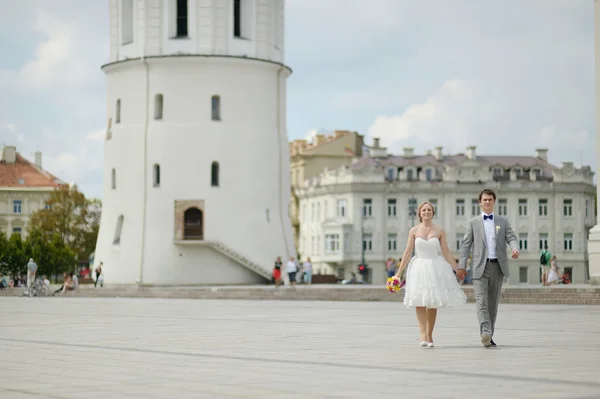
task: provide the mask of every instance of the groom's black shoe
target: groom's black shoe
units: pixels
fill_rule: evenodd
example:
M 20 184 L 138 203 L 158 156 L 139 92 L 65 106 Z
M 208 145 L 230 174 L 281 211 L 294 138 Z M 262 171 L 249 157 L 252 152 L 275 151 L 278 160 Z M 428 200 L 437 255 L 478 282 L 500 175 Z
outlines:
M 492 338 L 490 341 L 492 347 L 496 347 L 497 346 L 495 342 L 494 342 Z

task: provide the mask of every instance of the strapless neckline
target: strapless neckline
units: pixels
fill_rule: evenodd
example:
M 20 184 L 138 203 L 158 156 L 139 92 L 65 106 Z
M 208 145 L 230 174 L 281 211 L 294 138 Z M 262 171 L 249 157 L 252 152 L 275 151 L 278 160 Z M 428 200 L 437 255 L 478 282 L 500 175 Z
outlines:
M 422 239 L 422 240 L 427 242 L 432 240 L 434 239 L 438 239 L 439 241 L 439 237 L 435 236 L 428 239 L 423 238 L 423 237 L 418 236 L 415 238 L 419 238 Z

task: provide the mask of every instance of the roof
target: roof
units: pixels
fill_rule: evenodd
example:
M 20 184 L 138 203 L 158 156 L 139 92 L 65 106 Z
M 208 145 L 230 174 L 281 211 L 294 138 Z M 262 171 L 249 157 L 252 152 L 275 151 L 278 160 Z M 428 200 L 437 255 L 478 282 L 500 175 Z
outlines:
M 55 187 L 65 183 L 53 175 L 35 165 L 17 153 L 15 163 L 10 164 L 3 160 L 0 163 L 0 187 L 30 188 L 35 187 Z

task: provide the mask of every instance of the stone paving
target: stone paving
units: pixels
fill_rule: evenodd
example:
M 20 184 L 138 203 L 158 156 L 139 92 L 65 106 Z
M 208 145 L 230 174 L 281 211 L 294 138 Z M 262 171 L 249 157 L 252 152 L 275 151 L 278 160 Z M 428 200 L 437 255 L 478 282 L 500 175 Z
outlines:
M 600 397 L 600 306 L 501 304 L 496 337 L 498 348 L 485 350 L 479 342 L 474 304 L 468 304 L 461 308 L 439 310 L 434 349 L 418 349 L 418 332 L 413 311 L 391 302 L 314 302 L 117 298 L 28 298 L 2 297 L 0 301 L 0 354 L 0 399 L 41 398 L 343 398 L 573 398 L 590 399 Z

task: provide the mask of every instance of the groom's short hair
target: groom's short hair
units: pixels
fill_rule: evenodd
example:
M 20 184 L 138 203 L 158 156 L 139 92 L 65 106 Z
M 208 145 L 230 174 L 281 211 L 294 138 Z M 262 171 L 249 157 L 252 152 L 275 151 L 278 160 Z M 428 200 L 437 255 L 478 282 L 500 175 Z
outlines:
M 480 192 L 479 197 L 479 202 L 481 202 L 483 195 L 489 195 L 493 197 L 495 202 L 496 198 L 496 195 L 494 191 L 490 189 L 484 189 L 484 190 Z

